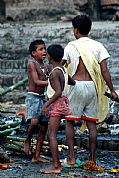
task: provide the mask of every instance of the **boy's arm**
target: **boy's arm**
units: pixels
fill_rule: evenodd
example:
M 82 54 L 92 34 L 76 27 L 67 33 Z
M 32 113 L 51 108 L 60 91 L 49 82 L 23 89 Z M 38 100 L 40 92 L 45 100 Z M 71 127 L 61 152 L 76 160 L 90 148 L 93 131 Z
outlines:
M 101 72 L 104 79 L 110 90 L 112 98 L 114 99 L 118 98 L 118 96 L 113 87 L 112 81 L 111 78 L 109 71 L 107 67 L 107 63 L 105 58 L 100 64 L 101 68 Z
M 46 64 L 46 71 L 47 69 L 46 73 L 47 71 L 47 75 L 49 75 L 53 68 L 53 65 L 51 64 Z
M 74 81 L 70 75 L 68 75 L 68 84 L 71 85 L 75 85 L 76 81 L 75 83 L 75 79 Z
M 48 85 L 48 81 L 39 80 L 38 76 L 34 63 L 29 63 L 28 69 L 30 73 L 30 76 L 35 84 L 38 86 L 47 86 Z

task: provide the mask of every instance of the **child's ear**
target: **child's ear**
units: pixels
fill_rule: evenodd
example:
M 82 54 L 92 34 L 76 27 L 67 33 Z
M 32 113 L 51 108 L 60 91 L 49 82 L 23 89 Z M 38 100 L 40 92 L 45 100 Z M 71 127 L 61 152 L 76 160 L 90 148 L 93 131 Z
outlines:
M 48 53 L 47 55 L 49 60 L 51 61 L 52 59 L 50 55 Z
M 35 54 L 35 51 L 32 51 L 32 56 L 35 56 L 36 52 Z
M 50 57 L 50 60 L 51 62 L 54 61 L 52 57 Z

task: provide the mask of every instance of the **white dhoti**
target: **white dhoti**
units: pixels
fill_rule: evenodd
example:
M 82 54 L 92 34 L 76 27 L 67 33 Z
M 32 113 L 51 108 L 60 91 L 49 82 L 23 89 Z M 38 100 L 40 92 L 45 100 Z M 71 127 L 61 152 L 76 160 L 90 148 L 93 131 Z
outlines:
M 75 86 L 71 86 L 69 92 L 68 96 L 71 110 L 73 115 L 77 115 L 81 117 L 81 116 L 85 116 L 89 118 L 97 118 L 98 116 L 98 108 L 97 95 L 95 85 L 93 81 L 76 81 L 76 85 Z

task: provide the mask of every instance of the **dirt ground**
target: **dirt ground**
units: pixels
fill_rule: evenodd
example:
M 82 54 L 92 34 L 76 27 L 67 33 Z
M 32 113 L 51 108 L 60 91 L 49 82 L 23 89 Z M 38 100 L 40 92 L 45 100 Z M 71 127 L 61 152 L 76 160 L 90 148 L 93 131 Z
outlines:
M 0 178 L 41 178 L 98 178 L 117 178 L 119 177 L 119 173 L 109 173 L 108 171 L 113 168 L 119 168 L 119 152 L 113 151 L 111 151 L 97 150 L 97 164 L 100 166 L 104 167 L 105 171 L 105 172 L 90 171 L 86 171 L 80 168 L 63 168 L 61 173 L 59 174 L 53 174 L 49 175 L 45 174 L 42 174 L 38 171 L 42 168 L 46 168 L 51 165 L 51 163 L 47 163 L 43 164 L 42 163 L 36 164 L 31 163 L 29 158 L 16 156 L 12 156 L 13 160 L 14 158 L 14 163 L 12 163 L 13 167 L 13 168 L 1 171 L 0 172 Z M 88 151 L 87 151 L 83 149 L 80 151 L 76 151 L 76 157 L 82 161 L 86 162 L 88 158 Z M 60 158 L 63 159 L 66 157 L 67 153 L 67 150 L 64 154 L 60 153 Z

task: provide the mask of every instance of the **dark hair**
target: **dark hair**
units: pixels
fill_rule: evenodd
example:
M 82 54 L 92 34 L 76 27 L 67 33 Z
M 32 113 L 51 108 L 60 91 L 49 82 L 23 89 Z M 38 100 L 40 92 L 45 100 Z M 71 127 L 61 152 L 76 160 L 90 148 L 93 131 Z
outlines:
M 80 15 L 78 15 L 72 19 L 72 24 L 75 30 L 76 27 L 79 31 L 81 33 L 79 34 L 86 35 L 90 32 L 90 31 L 92 23 L 92 22 L 89 16 L 84 14 Z
M 47 49 L 47 53 L 51 56 L 54 61 L 59 62 L 62 60 L 64 54 L 64 50 L 62 46 L 57 44 L 53 44 L 55 45 L 50 45 Z
M 37 47 L 37 45 L 39 45 L 44 44 L 45 46 L 45 42 L 42 40 L 36 40 L 32 42 L 31 43 L 29 46 L 29 51 L 32 57 L 34 57 L 32 55 L 32 51 L 36 51 Z

